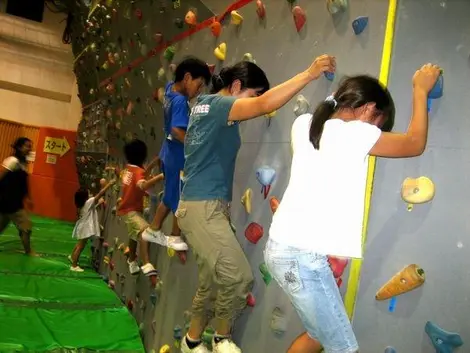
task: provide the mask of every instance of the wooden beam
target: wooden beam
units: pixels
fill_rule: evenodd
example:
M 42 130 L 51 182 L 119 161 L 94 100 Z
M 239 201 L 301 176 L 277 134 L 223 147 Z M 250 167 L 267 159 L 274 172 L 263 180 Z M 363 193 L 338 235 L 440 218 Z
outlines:
M 69 103 L 71 102 L 72 97 L 71 95 L 44 89 L 38 88 L 16 83 L 0 80 L 0 89 L 2 89 L 19 93 L 26 94 L 48 99 Z

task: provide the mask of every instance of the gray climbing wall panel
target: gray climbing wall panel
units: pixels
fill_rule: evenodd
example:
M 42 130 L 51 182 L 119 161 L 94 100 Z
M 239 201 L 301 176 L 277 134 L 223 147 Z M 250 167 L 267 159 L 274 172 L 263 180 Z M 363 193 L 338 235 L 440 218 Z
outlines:
M 470 123 L 467 116 L 470 110 L 469 91 L 470 74 L 469 67 L 470 41 L 468 15 L 470 11 L 470 3 L 466 1 L 433 1 L 399 0 L 391 74 L 389 84 L 397 106 L 396 131 L 404 131 L 407 126 L 411 109 L 411 78 L 415 70 L 427 62 L 435 62 L 443 68 L 445 81 L 444 96 L 431 106 L 428 148 L 421 157 L 404 160 L 391 160 L 379 159 L 376 170 L 367 244 L 354 323 L 362 353 L 382 352 L 386 346 L 392 345 L 400 352 L 434 352 L 430 341 L 424 332 L 425 323 L 430 320 L 447 330 L 460 333 L 465 345 L 457 352 L 468 352 L 470 341 L 469 301 L 470 285 L 470 242 L 467 201 L 470 197 L 470 187 L 468 180 Z M 426 282 L 422 287 L 398 297 L 394 312 L 389 312 L 389 301 L 379 302 L 374 301 L 375 292 L 396 272 L 409 263 L 419 264 L 426 272 Z M 407 177 L 418 177 L 423 175 L 432 179 L 436 187 L 436 194 L 432 203 L 416 206 L 410 213 L 400 196 L 401 183 Z
M 327 11 L 324 0 L 296 2 L 307 12 L 307 25 L 300 35 L 296 32 L 288 2 L 283 0 L 264 1 L 267 12 L 266 21 L 259 23 L 254 2 L 238 10 L 245 17 L 242 26 L 238 28 L 226 22 L 221 36 L 218 40 L 212 36 L 209 30 L 202 31 L 176 44 L 177 50 L 174 62 L 189 54 L 195 55 L 210 63 L 217 63 L 212 51 L 218 43 L 227 42 L 227 57 L 223 65 L 219 63 L 216 70 L 239 61 L 246 52 L 250 52 L 258 63 L 267 73 L 272 85 L 280 83 L 307 67 L 315 57 L 326 52 L 336 56 L 338 61 L 338 70 L 335 81 L 331 83 L 322 77 L 301 93 L 314 105 L 334 90 L 338 81 L 344 74 L 367 73 L 378 76 L 388 1 L 351 1 L 347 12 L 333 19 Z M 245 353 L 265 352 L 277 346 L 276 351 L 283 352 L 294 338 L 302 331 L 302 327 L 287 298 L 273 281 L 266 287 L 258 268 L 263 261 L 263 250 L 272 215 L 269 205 L 269 196 L 275 196 L 281 199 L 289 178 L 290 158 L 290 127 L 295 118 L 293 101 L 279 110 L 269 126 L 265 117 L 241 125 L 243 143 L 237 162 L 232 213 L 238 237 L 251 263 L 256 281 L 253 291 L 256 299 L 256 307 L 247 309 L 237 323 L 233 336 Z M 148 299 L 152 292 L 148 279 L 142 276 L 134 279 L 128 273 L 124 257 L 115 245 L 115 268 L 110 277 L 116 284 L 116 290 L 118 294 L 134 301 L 133 311 L 139 323 L 144 323 L 145 346 L 149 349 L 158 349 L 166 344 L 173 346 L 173 329 L 176 325 L 185 326 L 184 312 L 190 308 L 192 298 L 197 286 L 196 266 L 190 253 L 186 265 L 181 265 L 177 258 L 169 259 L 165 250 L 152 248 L 152 256 L 160 272 L 163 283 L 161 294 L 154 308 Z M 266 201 L 260 191 L 261 187 L 255 177 L 255 170 L 262 165 L 269 165 L 276 170 L 277 176 Z M 119 238 L 118 244 L 125 241 L 126 235 L 123 222 L 110 216 L 105 235 L 110 243 Z M 273 311 L 277 306 L 283 311 L 288 329 L 283 335 L 277 336 L 269 329 Z M 264 226 L 265 235 L 257 245 L 250 244 L 244 237 L 245 228 L 252 221 Z M 369 27 L 359 36 L 354 35 L 350 25 L 354 18 L 365 14 L 370 17 Z M 251 215 L 246 214 L 239 200 L 247 187 L 253 189 L 253 211 Z M 211 0 L 203 3 L 216 14 L 222 12 L 231 2 Z M 139 133 L 137 125 L 121 128 L 121 135 L 128 131 Z M 125 274 L 124 287 L 116 277 L 116 273 Z M 146 301 L 146 310 L 141 310 L 140 303 Z M 156 154 L 158 147 L 152 141 L 151 146 Z M 347 282 L 347 272 L 342 287 L 343 292 Z M 102 271 L 110 271 L 103 264 Z M 137 292 L 140 299 L 136 303 Z

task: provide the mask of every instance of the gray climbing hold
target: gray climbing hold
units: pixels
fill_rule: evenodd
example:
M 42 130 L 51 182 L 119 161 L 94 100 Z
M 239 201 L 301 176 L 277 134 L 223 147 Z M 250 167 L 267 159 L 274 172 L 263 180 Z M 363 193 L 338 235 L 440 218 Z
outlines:
M 294 108 L 294 113 L 297 117 L 301 115 L 305 114 L 309 111 L 310 107 L 310 106 L 307 100 L 303 95 L 299 95 L 297 98 Z
M 390 346 L 389 346 L 385 349 L 384 353 L 397 353 L 395 349 L 396 348 L 394 348 Z
M 281 335 L 286 332 L 287 328 L 287 321 L 284 314 L 280 308 L 276 307 L 273 311 L 272 314 L 270 326 L 272 331 L 276 334 Z
M 243 56 L 242 61 L 246 61 L 251 62 L 256 64 L 256 60 L 254 59 L 252 54 L 250 53 L 245 53 Z

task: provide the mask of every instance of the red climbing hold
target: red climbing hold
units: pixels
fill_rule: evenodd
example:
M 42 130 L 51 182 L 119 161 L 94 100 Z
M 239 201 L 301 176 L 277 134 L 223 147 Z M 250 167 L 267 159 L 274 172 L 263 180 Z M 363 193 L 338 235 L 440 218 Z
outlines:
M 161 32 L 157 32 L 154 36 L 154 38 L 157 43 L 157 44 L 161 44 L 161 43 L 163 40 L 163 36 Z
M 260 19 L 264 19 L 266 15 L 266 10 L 264 5 L 262 1 L 261 0 L 257 0 L 256 4 L 257 8 L 256 12 L 258 16 Z
M 154 275 L 150 276 L 150 279 L 152 287 L 155 288 L 158 281 L 158 277 L 157 275 Z
M 263 227 L 260 225 L 256 223 L 252 222 L 247 227 L 245 231 L 245 236 L 247 240 L 254 244 L 257 244 L 258 242 L 262 237 L 264 233 Z
M 210 25 L 211 34 L 212 33 L 215 37 L 219 37 L 221 33 L 222 27 L 220 23 L 221 22 L 215 21 Z
M 110 263 L 109 261 L 109 267 L 111 271 L 113 271 L 115 266 L 114 264 L 115 263 L 111 261 Z
M 254 307 L 256 303 L 256 300 L 253 294 L 251 293 L 249 293 L 246 298 L 246 304 L 251 307 Z
M 127 302 L 127 306 L 128 310 L 132 311 L 134 305 L 133 301 L 129 299 Z
M 292 11 L 297 32 L 300 32 L 301 30 L 304 26 L 306 22 L 306 15 L 304 10 L 299 6 L 295 6 Z
M 334 278 L 340 278 L 342 275 L 348 263 L 348 259 L 335 257 L 336 256 L 328 256 L 328 261 L 329 263 L 334 276 Z
M 215 65 L 213 64 L 207 64 L 210 72 L 212 74 L 214 74 L 215 69 Z
M 185 264 L 187 259 L 186 252 L 187 251 L 180 251 L 176 252 L 176 253 L 181 263 L 182 264 L 184 265 Z
M 136 9 L 135 14 L 136 17 L 140 20 L 142 20 L 143 14 L 141 9 Z

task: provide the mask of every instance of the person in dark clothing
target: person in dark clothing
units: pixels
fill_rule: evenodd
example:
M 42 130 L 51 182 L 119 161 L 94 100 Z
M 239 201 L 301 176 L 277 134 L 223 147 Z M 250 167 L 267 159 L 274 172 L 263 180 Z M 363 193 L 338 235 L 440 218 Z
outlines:
M 15 153 L 11 156 L 6 158 L 0 167 L 0 235 L 6 229 L 11 220 L 18 230 L 24 249 L 26 255 L 35 255 L 31 248 L 30 241 L 32 226 L 28 211 L 24 208 L 24 203 L 26 199 L 31 203 L 29 197 L 27 164 L 26 159 L 32 149 L 32 141 L 25 137 L 20 137 L 11 145 Z

